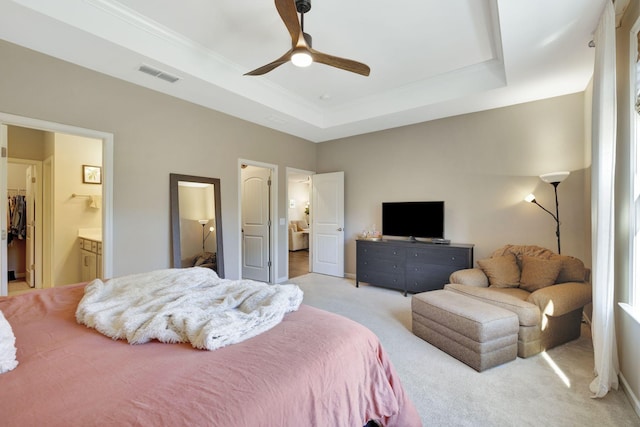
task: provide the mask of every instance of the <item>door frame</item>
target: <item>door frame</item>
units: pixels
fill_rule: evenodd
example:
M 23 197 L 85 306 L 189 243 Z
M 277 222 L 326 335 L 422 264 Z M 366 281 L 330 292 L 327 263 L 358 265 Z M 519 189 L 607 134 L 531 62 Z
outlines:
M 43 201 L 43 191 L 44 193 L 42 170 L 43 162 L 38 160 L 8 157 L 6 162 L 9 164 L 18 164 L 32 166 L 36 166 L 36 175 L 38 181 L 36 187 L 36 198 L 38 202 L 36 205 L 35 215 L 35 226 L 36 230 L 35 235 L 35 246 L 34 250 L 35 254 L 35 259 L 34 263 L 36 272 L 35 277 L 36 289 L 40 289 L 43 288 L 43 277 L 45 277 L 45 273 L 43 269 L 42 254 L 43 256 L 43 239 L 44 233 L 43 214 L 44 210 Z
M 294 174 L 302 174 L 307 175 L 311 177 L 315 175 L 315 171 L 304 170 L 291 167 L 286 167 L 286 179 L 285 188 L 286 200 L 289 200 L 289 186 L 290 176 Z M 283 281 L 289 280 L 289 237 L 288 239 L 289 231 L 288 229 L 290 221 L 289 214 L 289 210 L 287 207 L 286 211 L 286 215 L 285 224 L 287 228 L 286 233 L 286 246 L 287 254 L 285 266 L 286 270 L 286 276 Z M 310 243 L 309 248 L 309 271 L 312 271 L 311 267 L 312 267 L 311 261 L 312 259 L 312 249 Z M 309 203 L 310 211 L 312 211 L 312 205 L 311 188 L 309 185 Z M 312 237 L 309 235 L 309 239 Z
M 17 126 L 49 132 L 76 135 L 101 140 L 102 146 L 103 175 L 102 192 L 103 205 L 102 214 L 102 225 L 103 251 L 102 260 L 104 277 L 112 277 L 113 273 L 113 168 L 114 158 L 113 153 L 114 135 L 111 133 L 68 125 L 22 116 L 0 112 L 0 125 Z M 0 251 L 0 295 L 7 295 L 8 291 L 7 282 L 7 266 L 6 251 Z M 7 171 L 4 167 L 0 167 L 0 175 L 6 183 Z M 0 140 L 0 147 L 8 147 L 6 140 Z M 0 194 L 0 198 L 6 198 L 6 194 Z M 6 240 L 2 240 L 4 246 Z
M 277 249 L 278 247 L 278 236 L 280 233 L 276 231 L 281 225 L 278 219 L 278 165 L 245 159 L 239 158 L 237 166 L 238 210 L 238 215 L 237 219 L 238 223 L 237 233 L 238 243 L 238 264 L 237 277 L 242 279 L 242 253 L 243 249 L 242 228 L 242 164 L 269 169 L 271 170 L 270 212 L 271 224 L 269 235 L 270 243 L 269 248 L 272 265 L 270 272 L 269 283 L 276 283 L 276 278 L 279 277 L 279 258 Z

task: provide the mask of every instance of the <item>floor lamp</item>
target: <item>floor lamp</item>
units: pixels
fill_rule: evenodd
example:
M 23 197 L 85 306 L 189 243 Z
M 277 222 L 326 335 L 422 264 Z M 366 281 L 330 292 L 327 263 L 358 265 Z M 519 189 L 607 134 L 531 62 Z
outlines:
M 551 184 L 554 188 L 556 213 L 555 214 L 542 206 L 536 200 L 534 194 L 529 194 L 525 199 L 525 201 L 536 204 L 542 209 L 553 217 L 556 222 L 556 230 L 558 254 L 561 254 L 560 235 L 560 227 L 558 201 L 557 186 L 569 176 L 570 172 L 566 171 L 562 171 L 560 172 L 556 172 L 540 175 L 540 179 L 547 183 Z
M 205 248 L 205 244 L 206 240 L 214 229 L 214 227 L 209 227 L 209 231 L 205 236 L 205 229 L 206 223 L 207 225 L 210 220 L 208 219 L 202 219 L 197 221 L 202 225 L 202 249 L 203 255 L 206 253 Z

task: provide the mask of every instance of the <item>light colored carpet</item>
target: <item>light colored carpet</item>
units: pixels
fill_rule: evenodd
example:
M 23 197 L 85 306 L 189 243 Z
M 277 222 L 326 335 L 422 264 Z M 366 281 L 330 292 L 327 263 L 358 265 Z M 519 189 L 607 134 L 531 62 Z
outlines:
M 411 333 L 411 296 L 405 297 L 399 292 L 365 285 L 355 288 L 355 281 L 310 273 L 290 280 L 300 286 L 305 294 L 303 303 L 343 315 L 364 325 L 376 333 L 391 358 L 407 392 L 416 406 L 425 426 L 640 426 L 640 421 L 623 391 L 612 391 L 604 399 L 591 399 L 588 386 L 593 377 L 593 354 L 590 333 L 585 324 L 581 338 L 541 354 L 525 359 L 516 360 L 479 373 Z M 553 367 L 555 363 L 560 375 Z
M 33 290 L 33 288 L 29 287 L 29 286 L 26 281 L 10 281 L 12 282 L 8 282 L 8 294 L 9 296 L 18 295 L 24 293 L 29 292 Z

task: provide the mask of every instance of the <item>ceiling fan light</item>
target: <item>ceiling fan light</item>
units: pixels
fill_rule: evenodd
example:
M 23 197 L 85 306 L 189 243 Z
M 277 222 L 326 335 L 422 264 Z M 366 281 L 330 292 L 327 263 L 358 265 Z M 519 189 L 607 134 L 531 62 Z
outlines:
M 292 54 L 291 59 L 291 61 L 295 66 L 300 67 L 308 67 L 313 61 L 312 57 L 311 56 L 308 51 L 302 50 Z

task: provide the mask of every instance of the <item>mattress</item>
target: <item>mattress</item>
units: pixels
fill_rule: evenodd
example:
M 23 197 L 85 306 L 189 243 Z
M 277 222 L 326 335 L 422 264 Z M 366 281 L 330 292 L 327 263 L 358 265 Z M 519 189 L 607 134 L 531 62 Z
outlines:
M 375 335 L 363 326 L 346 318 L 302 304 L 298 311 L 287 314 L 282 322 L 272 329 L 246 341 L 213 351 L 194 349 L 190 344 L 169 344 L 154 342 L 137 345 L 109 338 L 76 322 L 75 309 L 83 294 L 84 284 L 78 284 L 44 290 L 17 296 L 0 298 L 0 309 L 12 326 L 16 339 L 18 367 L 0 376 L 0 412 L 3 426 L 137 425 L 142 426 L 363 426 L 370 420 L 379 420 L 381 426 L 420 426 L 421 422 L 388 357 Z

